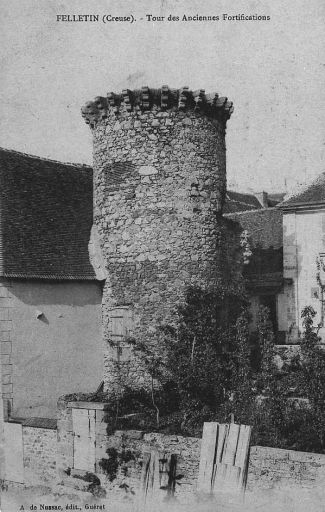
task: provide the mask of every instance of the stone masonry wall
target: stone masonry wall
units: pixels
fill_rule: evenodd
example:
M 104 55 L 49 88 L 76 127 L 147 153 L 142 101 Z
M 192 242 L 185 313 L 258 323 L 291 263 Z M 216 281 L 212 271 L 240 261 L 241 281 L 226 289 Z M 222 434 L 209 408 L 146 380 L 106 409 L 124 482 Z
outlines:
M 123 450 L 130 450 L 134 456 L 134 460 L 120 466 L 116 478 L 111 482 L 109 478 L 99 466 L 99 460 L 108 458 L 107 454 L 103 453 L 101 458 L 97 461 L 98 475 L 103 486 L 112 494 L 120 495 L 122 497 L 126 494 L 137 494 L 140 487 L 141 467 L 144 452 L 158 451 L 160 453 L 172 453 L 177 455 L 177 460 L 175 497 L 180 501 L 190 501 L 196 489 L 198 474 L 201 440 L 195 438 L 172 435 L 165 435 L 157 433 L 151 433 L 145 434 L 139 431 L 116 431 L 116 433 L 108 438 L 104 436 L 97 436 L 96 439 L 103 452 L 105 448 L 116 448 L 120 454 Z
M 23 427 L 23 448 L 24 446 L 23 456 L 25 479 L 25 484 L 34 484 L 38 481 L 44 483 L 49 483 L 55 481 L 56 477 L 57 451 L 57 430 L 32 427 Z
M 7 280 L 0 280 L 0 348 L 1 370 L 1 389 L 4 411 L 4 419 L 6 420 L 12 409 L 13 403 L 12 363 L 12 339 L 11 335 L 12 325 L 12 309 L 11 286 L 10 282 Z
M 247 484 L 247 491 L 253 491 L 282 487 L 316 487 L 323 485 L 325 474 L 325 455 L 286 450 L 257 446 L 252 446 L 250 450 L 250 457 Z M 190 501 L 196 490 L 198 475 L 201 443 L 201 439 L 178 436 L 172 436 L 152 433 L 148 434 L 133 431 L 127 432 L 117 431 L 108 441 L 107 446 L 113 446 L 120 449 L 125 446 L 137 453 L 154 450 L 164 451 L 177 454 L 177 474 L 180 478 L 176 485 L 175 496 L 181 501 Z M 139 488 L 141 468 L 131 463 L 129 473 L 120 472 L 117 479 L 111 484 L 101 476 L 102 483 L 112 492 L 119 493 L 127 485 L 135 490 Z
M 319 487 L 323 488 L 325 475 L 325 455 L 312 453 L 257 446 L 253 446 L 250 450 L 250 459 L 247 485 L 249 490 L 265 489 L 272 488 L 279 486 L 290 487 Z
M 66 401 L 63 399 L 58 400 L 57 439 L 58 443 L 57 450 L 57 475 L 59 479 L 64 478 L 67 474 L 66 472 L 70 470 L 73 466 L 73 436 L 72 413 L 71 407 L 68 407 Z
M 224 243 L 220 219 L 226 186 L 226 161 L 225 134 L 226 122 L 232 111 L 232 104 L 215 94 L 207 95 L 201 90 L 193 93 L 186 88 L 174 91 L 164 87 L 158 90 L 124 91 L 121 95 L 111 94 L 107 98 L 99 98 L 82 109 L 84 117 L 93 129 L 94 151 L 94 219 L 108 276 L 103 295 L 104 340 L 114 338 L 114 321 L 110 320 L 116 306 L 128 307 L 126 334 L 132 334 L 141 340 L 154 345 L 156 323 L 169 321 L 176 305 L 184 300 L 186 288 L 191 284 L 207 290 L 224 287 L 220 246 Z M 144 380 L 143 372 L 138 371 L 135 360 L 130 361 L 130 352 L 108 345 L 105 360 L 106 371 L 105 380 L 106 389 L 111 389 L 117 381 L 116 360 L 120 371 L 125 368 L 122 379 L 125 384 L 131 372 L 130 383 L 134 386 L 137 380 Z
M 140 487 L 141 465 L 144 452 L 156 451 L 173 453 L 177 455 L 177 471 L 176 497 L 181 501 L 190 501 L 196 491 L 201 445 L 201 439 L 174 435 L 166 435 L 159 433 L 146 433 L 139 431 L 117 431 L 109 436 L 106 431 L 105 414 L 101 404 L 95 404 L 80 402 L 78 408 L 92 409 L 96 408 L 96 425 L 95 429 L 96 451 L 96 459 L 95 470 L 104 488 L 111 494 L 122 499 L 127 494 L 131 497 L 135 495 Z M 251 446 L 247 485 L 247 490 L 251 492 L 281 487 L 292 487 L 297 489 L 302 487 L 319 488 L 323 486 L 325 475 L 325 455 L 287 450 L 258 446 Z M 57 467 L 59 480 L 66 481 L 68 473 L 72 475 L 74 480 L 77 475 L 85 473 L 74 468 L 73 451 L 73 427 L 71 419 L 71 410 L 75 403 L 68 403 L 60 400 L 60 419 L 58 423 L 58 457 Z M 109 476 L 101 467 L 99 462 L 110 457 L 105 451 L 110 448 L 115 448 L 120 454 L 124 451 L 131 451 L 134 457 L 119 466 L 116 477 L 110 480 Z

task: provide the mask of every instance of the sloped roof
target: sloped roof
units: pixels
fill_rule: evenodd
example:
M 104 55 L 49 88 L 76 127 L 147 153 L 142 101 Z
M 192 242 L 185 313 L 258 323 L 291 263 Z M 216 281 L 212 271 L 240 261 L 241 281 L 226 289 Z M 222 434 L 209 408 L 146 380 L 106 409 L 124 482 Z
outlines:
M 238 212 L 243 211 L 261 209 L 262 206 L 256 197 L 252 194 L 246 194 L 227 190 L 226 195 L 225 202 L 223 210 L 225 214 Z
M 258 199 L 257 195 L 245 193 L 241 193 L 233 191 L 227 190 L 226 195 L 225 202 L 223 210 L 225 214 L 239 212 L 243 211 L 258 210 L 264 208 Z M 284 193 L 276 193 L 270 194 L 266 193 L 267 207 L 274 207 L 283 200 L 286 194 Z
M 302 191 L 281 203 L 281 208 L 287 208 L 306 205 L 314 205 L 325 204 L 325 173 L 322 173 L 318 178 L 309 185 Z
M 274 249 L 280 249 L 283 245 L 283 211 L 276 207 L 230 214 L 225 216 L 239 223 L 243 231 L 247 231 L 249 237 L 253 245 L 265 249 L 273 248 Z
M 41 418 L 32 417 L 34 418 L 29 418 L 23 421 L 22 425 L 25 427 L 41 428 L 46 429 L 56 430 L 57 428 L 57 420 L 55 419 Z
M 88 244 L 93 218 L 92 193 L 92 169 L 87 166 L 63 163 L 0 148 L 0 275 L 5 277 L 55 279 L 95 280 L 95 275 L 88 256 Z
M 279 203 L 283 201 L 287 193 L 285 192 L 281 192 L 283 193 L 274 193 L 268 194 L 268 200 L 269 206 L 274 206 Z

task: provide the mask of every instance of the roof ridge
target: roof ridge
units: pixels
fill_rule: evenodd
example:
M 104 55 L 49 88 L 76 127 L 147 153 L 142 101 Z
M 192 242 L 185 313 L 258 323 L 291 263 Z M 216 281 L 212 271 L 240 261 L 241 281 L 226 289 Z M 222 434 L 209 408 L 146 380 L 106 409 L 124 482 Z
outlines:
M 226 193 L 233 193 L 241 195 L 251 196 L 252 197 L 256 197 L 254 193 L 248 192 L 240 192 L 235 190 L 229 189 L 227 189 Z
M 224 216 L 237 215 L 247 214 L 254 213 L 259 213 L 263 212 L 264 213 L 266 212 L 281 209 L 277 206 L 279 205 L 277 205 L 273 207 L 262 208 L 262 207 L 259 209 L 254 209 L 236 212 L 235 212 L 224 214 Z
M 247 203 L 243 201 L 238 201 L 240 200 L 228 198 L 229 201 L 231 202 L 240 204 L 250 206 L 254 206 L 255 208 L 256 209 L 262 209 L 262 205 L 260 208 L 255 207 L 256 206 L 251 203 Z
M 92 169 L 92 166 L 86 164 L 67 162 L 41 157 L 37 155 L 33 155 L 19 151 L 2 147 L 1 145 L 0 147 L 0 151 L 2 151 L 19 155 L 25 156 L 30 158 L 48 162 L 56 163 L 73 167 L 78 167 Z

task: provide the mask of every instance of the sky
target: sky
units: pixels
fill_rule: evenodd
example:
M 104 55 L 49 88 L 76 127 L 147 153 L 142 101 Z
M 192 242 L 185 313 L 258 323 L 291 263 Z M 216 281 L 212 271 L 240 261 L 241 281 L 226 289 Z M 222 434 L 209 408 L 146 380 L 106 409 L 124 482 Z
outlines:
M 175 89 L 187 85 L 193 90 L 204 89 L 208 92 L 216 92 L 234 102 L 234 114 L 228 123 L 226 140 L 228 187 L 236 190 L 257 192 L 263 190 L 270 192 L 285 191 L 292 192 L 324 172 L 325 80 L 325 4 L 323 0 L 240 0 L 137 0 L 112 1 L 98 0 L 11 0 L 3 2 L 0 24 L 1 93 L 0 146 L 59 161 L 92 164 L 92 133 L 81 117 L 80 109 L 86 102 L 108 93 L 145 86 L 158 87 L 166 84 Z M 99 14 L 100 22 L 68 22 L 56 21 L 59 14 Z M 167 21 L 169 15 L 182 17 L 188 15 L 219 15 L 220 21 Z M 270 16 L 269 21 L 223 20 L 223 13 L 232 16 L 240 14 Z M 115 16 L 133 15 L 135 22 L 102 22 L 104 14 Z M 166 17 L 164 21 L 147 21 L 147 14 Z

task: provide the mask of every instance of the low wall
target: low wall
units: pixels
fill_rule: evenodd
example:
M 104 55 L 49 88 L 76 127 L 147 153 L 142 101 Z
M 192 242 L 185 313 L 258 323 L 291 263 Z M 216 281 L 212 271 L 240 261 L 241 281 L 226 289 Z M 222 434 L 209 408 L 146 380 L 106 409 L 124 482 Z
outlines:
M 165 435 L 157 433 L 149 433 L 145 434 L 139 431 L 116 431 L 111 437 L 103 436 L 99 440 L 102 451 L 102 457 L 107 459 L 108 455 L 104 452 L 108 448 L 114 448 L 121 454 L 126 453 L 129 449 L 134 456 L 134 459 L 120 465 L 117 473 L 117 477 L 111 482 L 109 478 L 99 466 L 99 458 L 97 462 L 98 467 L 97 471 L 102 483 L 110 492 L 119 493 L 136 493 L 140 486 L 141 469 L 141 465 L 143 458 L 143 453 L 153 451 L 173 453 L 177 455 L 176 485 L 175 494 L 176 498 L 180 501 L 185 501 L 190 500 L 196 489 L 196 485 L 199 465 L 201 440 L 196 438 L 187 437 L 172 435 Z
M 22 430 L 23 436 L 23 460 L 25 480 L 25 484 L 30 485 L 34 485 L 37 483 L 50 483 L 56 480 L 57 448 L 57 430 L 23 426 Z
M 71 473 L 74 478 L 85 473 L 74 467 L 72 407 L 95 410 L 95 443 L 96 449 L 95 472 L 100 479 L 103 486 L 111 493 L 123 495 L 127 493 L 133 494 L 140 488 L 141 464 L 144 452 L 157 451 L 177 454 L 177 472 L 176 497 L 181 501 L 190 500 L 196 490 L 201 444 L 201 439 L 174 435 L 166 435 L 158 433 L 144 433 L 140 431 L 117 431 L 112 435 L 108 436 L 106 430 L 104 405 L 88 402 L 68 403 L 61 399 L 59 406 L 58 435 L 58 455 L 57 464 L 59 477 L 63 480 Z M 283 486 L 321 488 L 325 480 L 325 455 L 256 446 L 250 448 L 250 457 L 247 486 L 248 491 L 276 488 Z M 115 449 L 119 458 L 119 466 L 115 476 L 110 469 L 105 472 L 100 464 L 101 460 L 111 458 L 105 451 Z M 129 460 L 123 461 L 123 452 Z M 126 455 L 128 451 L 132 453 L 131 458 Z
M 159 451 L 177 454 L 177 475 L 176 496 L 181 500 L 192 495 L 195 490 L 198 473 L 201 439 L 171 435 L 169 436 L 157 433 L 144 433 L 140 431 L 117 431 L 112 435 L 108 436 L 104 419 L 105 413 L 100 404 L 92 403 L 67 403 L 60 399 L 58 406 L 59 415 L 57 425 L 58 429 L 57 472 L 60 482 L 71 486 L 71 476 L 77 481 L 78 475 L 83 476 L 86 472 L 74 467 L 73 425 L 72 416 L 72 410 L 74 406 L 95 411 L 95 471 L 89 468 L 89 472 L 94 472 L 100 479 L 102 484 L 110 493 L 119 494 L 123 497 L 126 493 L 135 494 L 140 487 L 141 467 L 144 452 Z M 119 458 L 119 463 L 116 475 L 103 470 L 100 463 L 104 458 L 106 462 L 110 458 L 107 453 L 107 449 L 115 449 Z M 132 453 L 131 459 L 126 462 L 121 459 L 126 452 Z
M 249 491 L 277 487 L 310 487 L 324 487 L 325 477 L 325 455 L 306 452 L 300 452 L 296 451 L 257 446 L 253 446 L 250 450 L 250 457 L 247 486 Z

